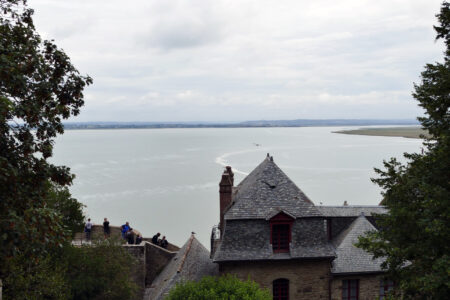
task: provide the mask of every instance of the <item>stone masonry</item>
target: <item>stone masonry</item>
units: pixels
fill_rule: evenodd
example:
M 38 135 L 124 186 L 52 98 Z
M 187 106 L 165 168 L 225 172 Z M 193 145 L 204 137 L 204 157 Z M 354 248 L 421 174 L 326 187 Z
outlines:
M 330 261 L 325 260 L 317 261 L 293 260 L 285 261 L 255 261 L 222 263 L 220 271 L 223 274 L 232 274 L 243 280 L 251 279 L 255 281 L 264 288 L 268 289 L 272 294 L 272 285 L 273 281 L 280 278 L 284 278 L 289 280 L 289 299 L 307 300 L 314 299 L 328 299 L 328 290 L 330 275 Z

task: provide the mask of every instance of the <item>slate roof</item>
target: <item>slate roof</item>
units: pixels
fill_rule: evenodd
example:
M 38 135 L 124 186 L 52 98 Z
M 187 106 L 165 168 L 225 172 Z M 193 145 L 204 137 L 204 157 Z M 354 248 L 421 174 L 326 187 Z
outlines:
M 373 256 L 362 249 L 358 248 L 353 245 L 358 241 L 358 237 L 363 235 L 369 231 L 375 231 L 376 229 L 367 219 L 363 214 L 353 221 L 353 222 L 349 227 L 338 235 L 333 242 L 336 247 L 336 258 L 332 263 L 332 274 L 382 272 L 381 263 L 385 260 L 381 258 L 373 259 Z
M 319 218 L 304 218 L 294 220 L 292 231 L 292 239 L 289 253 L 273 253 L 270 241 L 270 225 L 268 221 L 256 219 L 250 220 L 227 220 L 224 233 L 222 239 L 214 256 L 214 262 L 237 261 L 272 260 L 327 258 L 334 258 L 335 254 L 333 246 L 328 242 L 324 227 L 324 220 Z
M 315 206 L 325 217 L 359 217 L 362 213 L 366 216 L 372 216 L 375 214 L 383 214 L 387 213 L 387 209 L 383 206 L 358 206 L 351 205 L 347 206 Z
M 258 166 L 237 186 L 233 192 L 233 204 L 228 210 L 225 215 L 225 220 L 246 219 L 266 219 L 269 215 L 273 215 L 277 211 L 283 211 L 296 218 L 305 217 L 315 217 L 322 216 L 321 212 L 315 207 L 313 203 L 291 180 L 274 162 L 272 157 L 268 157 Z
M 166 266 L 164 269 L 152 283 L 151 287 L 146 289 L 144 300 L 161 300 L 165 298 L 169 292 L 178 282 L 187 280 L 192 281 L 197 281 L 206 276 L 215 276 L 219 274 L 218 269 L 218 265 L 212 262 L 209 251 L 192 235 L 184 245 Z

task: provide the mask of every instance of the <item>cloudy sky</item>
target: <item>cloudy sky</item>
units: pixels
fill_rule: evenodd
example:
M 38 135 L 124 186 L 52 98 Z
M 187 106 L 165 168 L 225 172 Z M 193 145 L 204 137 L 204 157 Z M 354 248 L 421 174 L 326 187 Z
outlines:
M 81 73 L 93 76 L 94 84 L 85 91 L 86 104 L 80 116 L 71 121 L 234 121 L 264 119 L 331 118 L 414 118 L 422 112 L 411 97 L 413 82 L 418 82 L 420 73 L 426 63 L 442 60 L 443 44 L 434 41 L 435 35 L 432 27 L 436 22 L 435 14 L 439 11 L 441 0 L 273 0 L 133 0 L 29 0 L 29 6 L 35 9 L 35 24 L 43 38 L 54 39 L 56 44 L 65 50 Z

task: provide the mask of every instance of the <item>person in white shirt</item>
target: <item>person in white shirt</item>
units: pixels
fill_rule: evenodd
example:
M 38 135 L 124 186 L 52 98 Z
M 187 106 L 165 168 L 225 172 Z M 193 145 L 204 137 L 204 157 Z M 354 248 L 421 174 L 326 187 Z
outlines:
M 91 239 L 91 233 L 93 224 L 91 223 L 91 219 L 89 218 L 85 225 L 85 228 L 86 240 L 90 241 Z

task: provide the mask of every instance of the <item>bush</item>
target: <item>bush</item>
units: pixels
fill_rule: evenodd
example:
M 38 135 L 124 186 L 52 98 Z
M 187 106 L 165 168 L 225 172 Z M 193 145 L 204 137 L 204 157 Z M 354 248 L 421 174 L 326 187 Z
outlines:
M 195 282 L 189 281 L 177 284 L 176 286 L 165 299 L 170 300 L 221 300 L 225 299 L 230 300 L 271 300 L 272 298 L 268 290 L 261 289 L 258 284 L 249 279 L 246 281 L 242 281 L 230 275 L 219 277 L 213 277 L 209 276 L 205 277 L 199 282 Z

